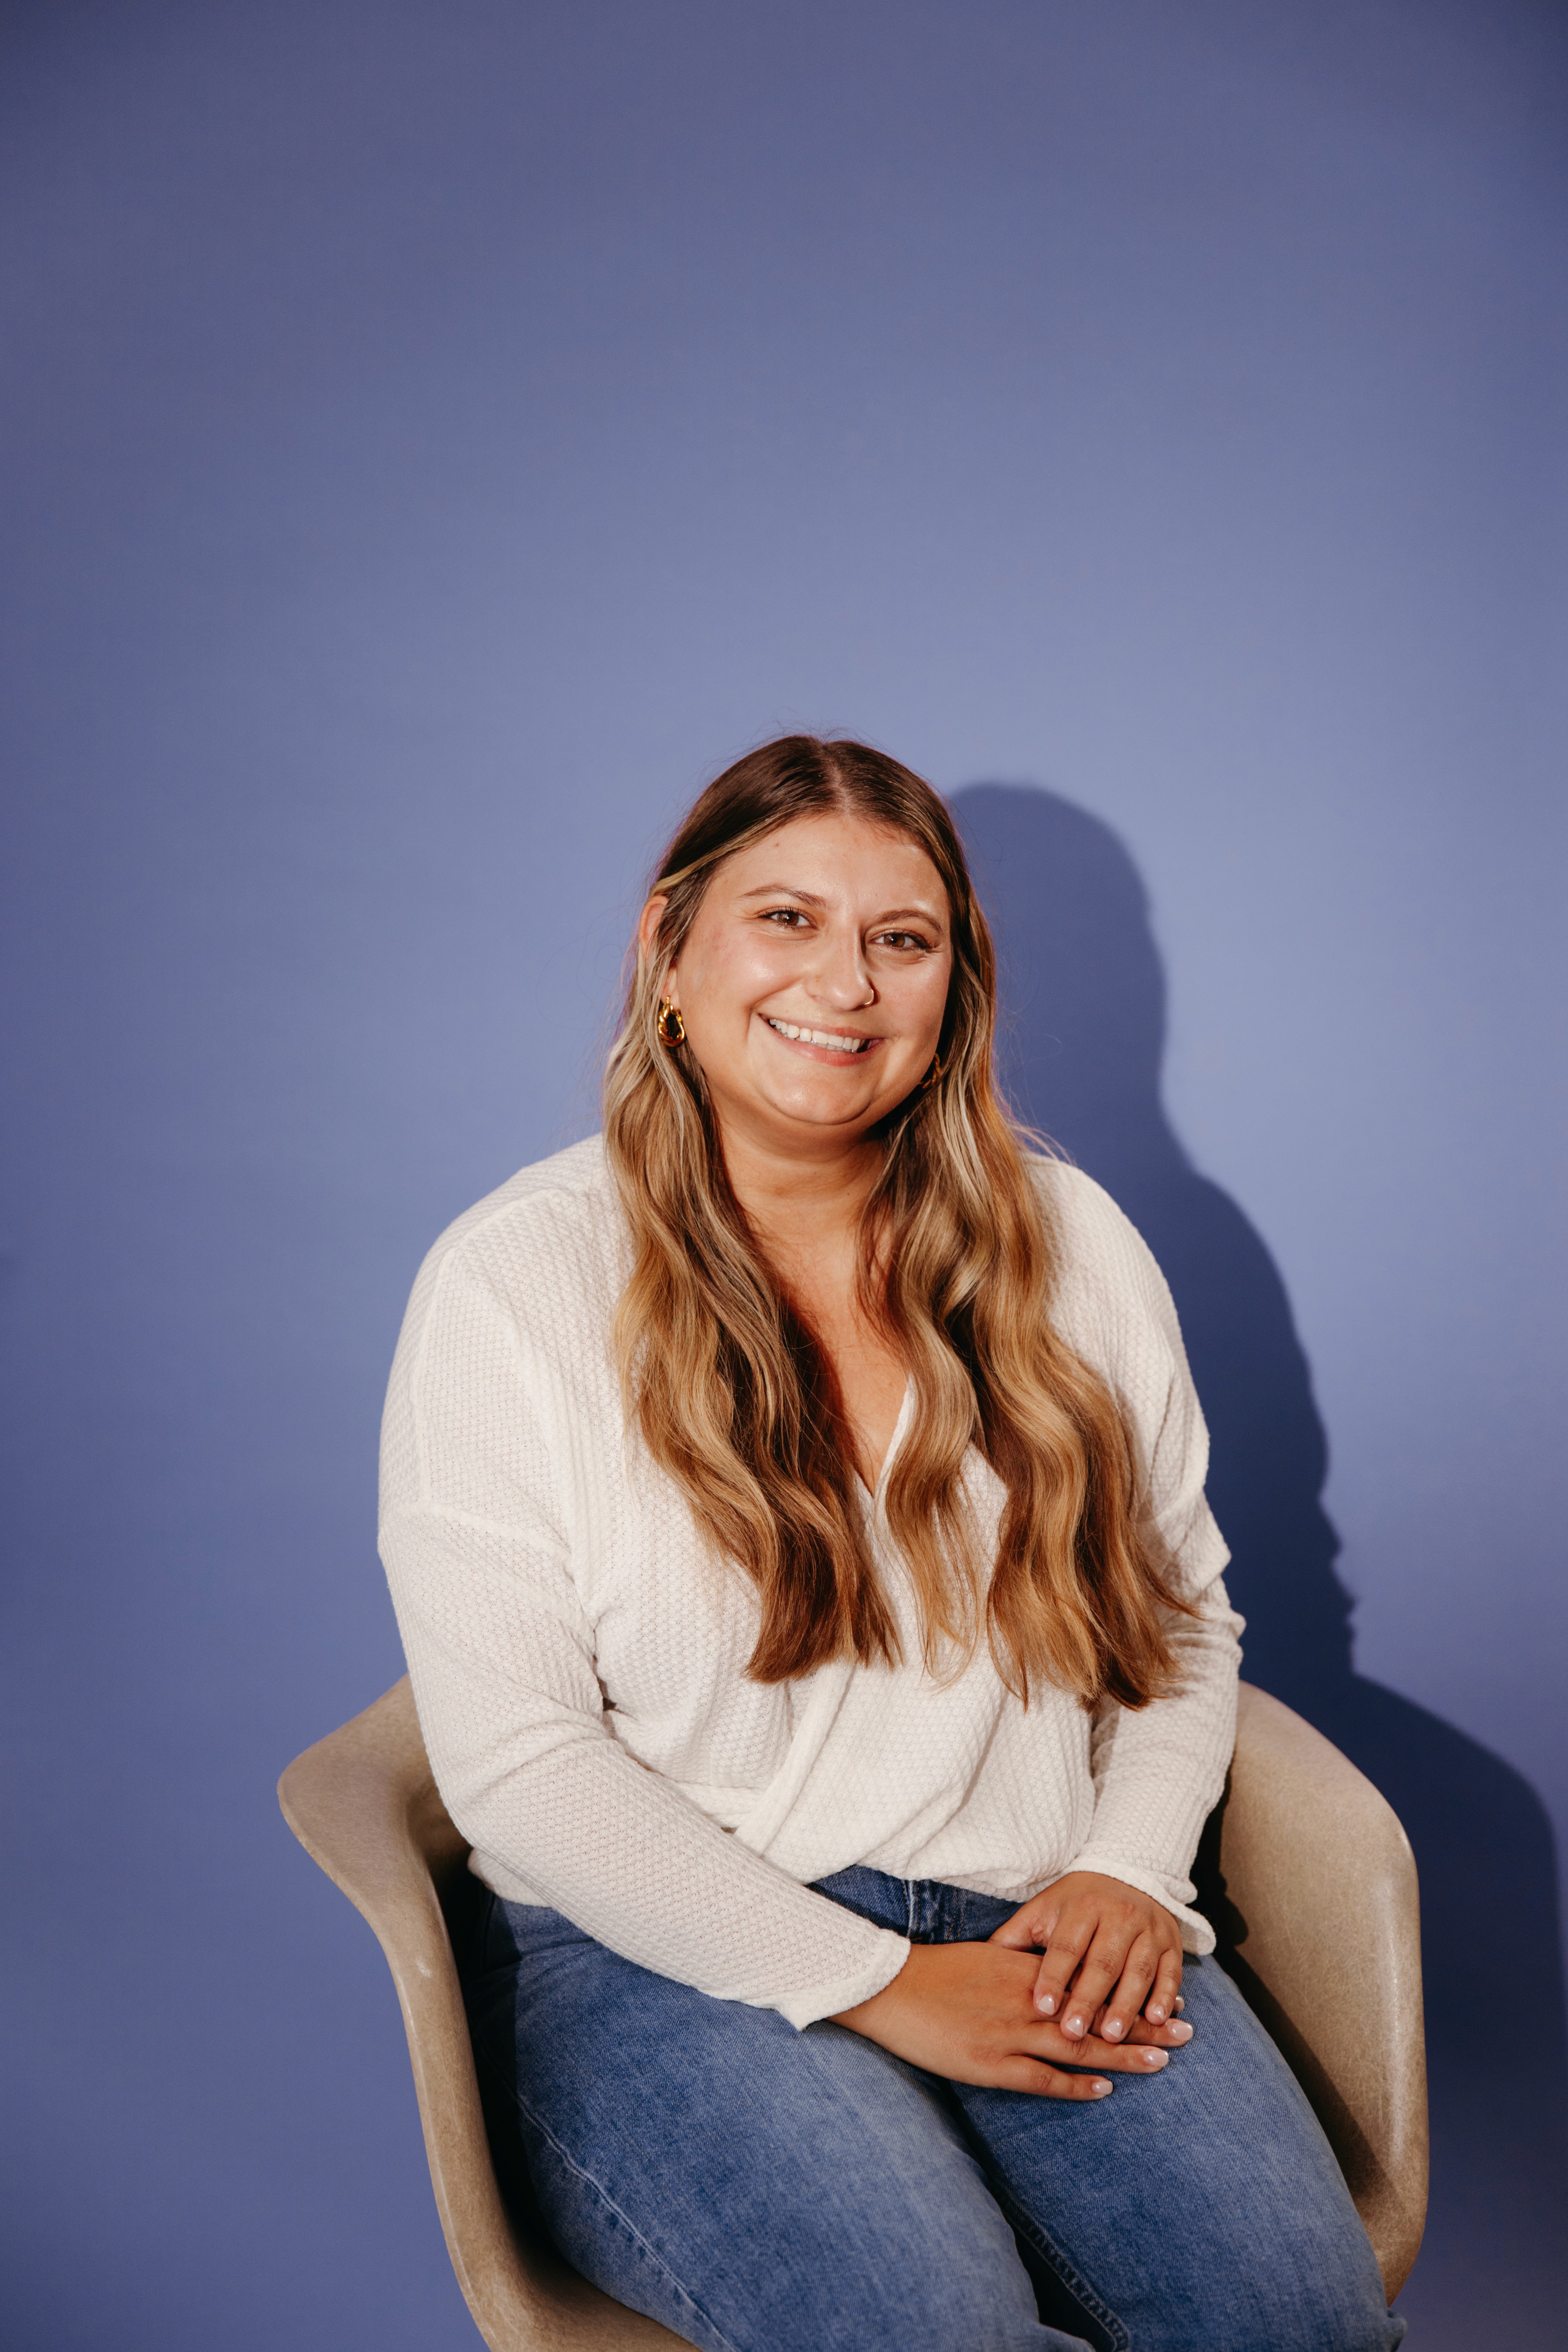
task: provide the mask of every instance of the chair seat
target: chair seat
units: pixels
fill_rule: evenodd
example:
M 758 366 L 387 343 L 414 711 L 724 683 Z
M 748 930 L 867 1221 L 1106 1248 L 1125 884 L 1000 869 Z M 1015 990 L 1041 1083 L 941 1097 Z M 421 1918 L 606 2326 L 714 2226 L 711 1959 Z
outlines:
M 1232 1774 L 1199 1853 L 1200 1899 L 1221 1937 L 1221 1958 L 1294 2069 L 1334 2148 L 1376 2252 L 1391 2302 L 1408 2274 L 1420 2242 L 1426 2199 L 1426 2116 L 1415 1869 L 1393 1810 L 1338 1749 L 1278 1701 L 1243 1684 Z M 279 1782 L 282 1812 L 300 1843 L 364 1916 L 383 1946 L 402 2007 L 435 2195 L 454 2270 L 490 2352 L 622 2352 L 683 2341 L 605 2296 L 563 2263 L 531 2217 L 506 2210 L 490 2159 L 450 1929 L 475 1884 L 465 1867 L 469 1849 L 442 1806 L 426 1759 L 406 1676 L 366 1710 L 296 1759 Z

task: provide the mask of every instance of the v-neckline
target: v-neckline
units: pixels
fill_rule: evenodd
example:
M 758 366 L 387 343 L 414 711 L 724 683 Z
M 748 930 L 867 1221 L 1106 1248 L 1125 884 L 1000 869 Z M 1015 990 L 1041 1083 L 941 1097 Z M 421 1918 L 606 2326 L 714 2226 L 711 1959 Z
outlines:
M 913 1380 L 910 1375 L 907 1380 L 900 1412 L 882 1459 L 875 1486 L 869 1486 L 857 1465 L 856 1475 L 873 1516 L 879 1513 L 891 1465 L 906 1433 L 907 1424 L 911 1415 L 914 1392 Z

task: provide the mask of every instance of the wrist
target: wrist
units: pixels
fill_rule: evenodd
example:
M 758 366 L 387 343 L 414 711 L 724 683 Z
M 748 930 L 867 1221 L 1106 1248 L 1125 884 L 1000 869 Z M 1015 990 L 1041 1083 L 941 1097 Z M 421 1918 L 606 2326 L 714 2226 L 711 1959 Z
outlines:
M 907 2008 L 912 1998 L 918 2000 L 922 1983 L 930 1979 L 934 1955 L 942 1948 L 910 1944 L 902 1963 L 884 1986 L 865 2000 L 835 2015 L 831 2021 L 878 2040 L 889 2021 Z

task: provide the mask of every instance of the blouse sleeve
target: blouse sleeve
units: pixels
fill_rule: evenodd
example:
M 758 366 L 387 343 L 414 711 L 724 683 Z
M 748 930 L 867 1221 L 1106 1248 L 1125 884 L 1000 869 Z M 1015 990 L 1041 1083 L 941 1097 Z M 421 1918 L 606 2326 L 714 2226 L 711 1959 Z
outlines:
M 453 1251 L 414 1300 L 395 1364 L 384 1430 L 381 1545 L 433 1774 L 449 1814 L 494 1877 L 554 1909 L 622 1957 L 717 1997 L 777 2010 L 798 2027 L 868 2000 L 900 1971 L 910 1945 L 817 1895 L 738 1842 L 668 1780 L 638 1763 L 615 1738 L 595 1670 L 594 1634 L 574 1586 L 552 1463 L 541 1434 L 510 1313 L 478 1271 Z
M 1090 1187 L 1104 1231 L 1095 1258 L 1105 1273 L 1096 1298 L 1081 1311 L 1095 1342 L 1091 1353 L 1120 1402 L 1134 1441 L 1142 1534 L 1164 1579 L 1197 1612 L 1165 1612 L 1165 1627 L 1178 1673 L 1172 1694 L 1135 1711 L 1109 1699 L 1097 1709 L 1090 1748 L 1096 1802 L 1089 1839 L 1069 1867 L 1113 1876 L 1151 1895 L 1176 1916 L 1188 1951 L 1212 1952 L 1215 1939 L 1210 1925 L 1192 1907 L 1195 1891 L 1189 1874 L 1205 1821 L 1221 1794 L 1234 1746 L 1242 1619 L 1229 1607 L 1222 1573 L 1229 1554 L 1204 1496 L 1209 1444 L 1169 1289 L 1152 1255 L 1131 1223 L 1098 1188 Z

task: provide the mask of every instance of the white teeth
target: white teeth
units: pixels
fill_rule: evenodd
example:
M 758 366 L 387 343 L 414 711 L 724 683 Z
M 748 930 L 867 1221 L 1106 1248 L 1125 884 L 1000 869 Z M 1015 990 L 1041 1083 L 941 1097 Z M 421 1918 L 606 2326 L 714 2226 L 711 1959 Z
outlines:
M 858 1053 L 866 1051 L 870 1040 L 803 1028 L 784 1021 L 764 1015 L 774 1031 L 794 1041 L 805 1042 L 835 1051 Z

